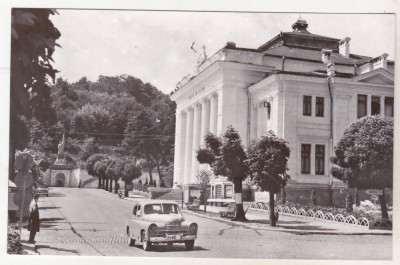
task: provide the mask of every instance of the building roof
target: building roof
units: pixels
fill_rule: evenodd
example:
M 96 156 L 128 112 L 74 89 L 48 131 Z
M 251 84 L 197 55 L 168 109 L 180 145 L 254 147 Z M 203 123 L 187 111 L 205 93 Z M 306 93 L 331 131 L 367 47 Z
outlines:
M 280 56 L 285 56 L 286 58 L 290 58 L 306 60 L 315 61 L 321 62 L 321 50 L 299 48 L 284 46 L 274 47 L 263 52 L 266 55 L 277 56 L 282 57 Z M 332 52 L 331 59 L 335 64 L 356 65 L 363 64 L 367 62 L 372 59 L 371 57 L 361 56 L 354 55 L 352 54 L 347 58 L 340 54 L 336 52 Z

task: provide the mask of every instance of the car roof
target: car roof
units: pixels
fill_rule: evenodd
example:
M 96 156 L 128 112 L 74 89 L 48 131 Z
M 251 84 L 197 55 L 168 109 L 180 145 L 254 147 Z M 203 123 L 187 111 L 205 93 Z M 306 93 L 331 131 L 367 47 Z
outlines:
M 135 203 L 134 205 L 138 205 L 139 204 L 143 205 L 154 204 L 172 204 L 176 205 L 178 204 L 174 201 L 164 200 L 146 200 L 144 201 L 140 201 Z

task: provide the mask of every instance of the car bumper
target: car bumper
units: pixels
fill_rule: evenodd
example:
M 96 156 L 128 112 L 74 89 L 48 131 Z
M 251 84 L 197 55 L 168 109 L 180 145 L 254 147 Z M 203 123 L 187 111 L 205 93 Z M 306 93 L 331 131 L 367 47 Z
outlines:
M 174 242 L 181 242 L 195 240 L 197 237 L 197 235 L 186 235 L 188 236 L 173 237 L 169 238 L 163 237 L 151 237 L 149 238 L 149 242 L 157 243 Z

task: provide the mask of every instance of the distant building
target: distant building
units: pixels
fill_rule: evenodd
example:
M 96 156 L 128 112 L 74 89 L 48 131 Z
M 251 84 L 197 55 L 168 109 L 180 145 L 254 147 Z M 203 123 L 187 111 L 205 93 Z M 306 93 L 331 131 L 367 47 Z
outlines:
M 270 130 L 288 142 L 291 152 L 288 167 L 292 180 L 286 189 L 297 192 L 287 192 L 298 199 L 308 198 L 310 189 L 324 191 L 330 187 L 336 190 L 344 186 L 342 182 L 333 179 L 330 173 L 331 164 L 330 158 L 333 154 L 333 147 L 339 140 L 350 123 L 366 115 L 381 115 L 393 117 L 394 101 L 394 62 L 387 60 L 388 55 L 384 54 L 375 58 L 350 53 L 350 38 L 338 39 L 312 34 L 307 30 L 308 24 L 301 16 L 292 26 L 293 32 L 281 33 L 256 49 L 239 48 L 232 41 L 196 68 L 194 72 L 178 83 L 176 91 L 171 95 L 171 99 L 177 103 L 176 124 L 174 182 L 182 184 L 195 183 L 198 170 L 203 166 L 197 162 L 196 152 L 207 133 L 222 134 L 230 124 L 238 131 L 246 148 L 251 140 L 259 138 Z M 319 192 L 323 198 L 327 193 Z

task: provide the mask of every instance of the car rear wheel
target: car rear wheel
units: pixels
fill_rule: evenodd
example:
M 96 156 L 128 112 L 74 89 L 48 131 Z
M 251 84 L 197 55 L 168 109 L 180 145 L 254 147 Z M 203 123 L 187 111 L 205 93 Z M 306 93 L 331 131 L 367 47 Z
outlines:
M 143 249 L 144 251 L 148 251 L 151 247 L 151 242 L 148 241 L 146 237 L 145 231 L 142 231 L 142 237 Z
M 186 250 L 192 250 L 194 246 L 194 240 L 189 240 L 191 241 L 185 241 L 185 244 Z

